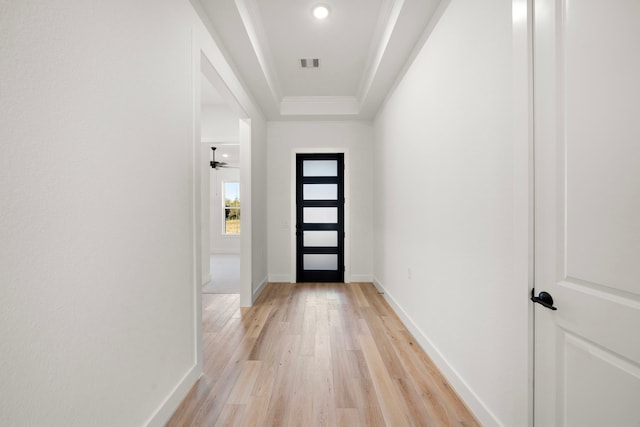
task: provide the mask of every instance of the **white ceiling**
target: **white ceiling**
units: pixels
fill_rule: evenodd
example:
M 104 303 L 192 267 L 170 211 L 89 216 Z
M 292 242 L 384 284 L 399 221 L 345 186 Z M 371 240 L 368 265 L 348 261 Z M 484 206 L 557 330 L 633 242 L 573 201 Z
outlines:
M 441 0 L 199 0 L 215 32 L 214 36 L 267 117 L 272 120 L 281 119 L 322 117 L 371 118 L 376 112 L 397 78 L 403 71 L 417 44 L 424 42 L 423 35 Z M 312 9 L 317 4 L 327 5 L 331 11 L 329 17 L 321 21 L 313 18 Z M 300 65 L 300 58 L 318 58 L 321 65 L 316 69 L 303 69 Z
M 331 13 L 329 18 L 322 20 L 314 19 L 310 3 L 303 1 L 275 0 L 257 0 L 261 21 L 265 31 L 266 39 L 263 50 L 270 50 L 276 75 L 281 85 L 282 94 L 289 96 L 303 96 L 332 95 L 336 96 L 355 95 L 359 85 L 371 43 L 371 37 L 375 31 L 382 0 L 349 0 L 330 7 Z M 320 58 L 320 67 L 316 69 L 302 69 L 299 62 L 300 58 Z M 354 17 L 359 18 L 351 23 Z
M 201 105 L 205 106 L 220 105 L 224 105 L 227 103 L 204 75 L 201 75 Z

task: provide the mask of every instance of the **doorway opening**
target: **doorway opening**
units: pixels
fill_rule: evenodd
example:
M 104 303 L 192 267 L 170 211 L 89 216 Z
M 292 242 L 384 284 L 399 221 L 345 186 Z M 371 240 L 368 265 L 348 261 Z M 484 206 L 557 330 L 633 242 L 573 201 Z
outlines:
M 209 102 L 196 102 L 196 110 L 195 132 L 197 136 L 195 148 L 199 170 L 197 175 L 196 192 L 199 196 L 196 223 L 197 256 L 199 277 L 197 293 L 201 295 L 202 285 L 216 278 L 211 273 L 211 252 L 221 252 L 239 254 L 239 290 L 241 306 L 250 306 L 252 302 L 252 270 L 251 207 L 249 202 L 251 195 L 251 118 L 236 96 L 212 64 L 205 50 L 198 49 L 194 70 L 198 71 L 196 78 L 198 82 L 198 95 L 203 96 L 204 90 L 210 90 L 215 98 Z M 215 172 L 218 176 L 222 174 L 221 170 L 237 172 L 232 180 L 239 183 L 245 203 L 237 223 L 241 223 L 241 233 L 232 236 L 218 234 L 213 240 L 211 234 L 213 228 L 211 222 L 212 212 L 216 213 L 221 209 L 218 205 L 211 207 L 211 191 L 223 192 L 218 183 L 225 179 L 219 179 L 212 184 L 212 163 L 213 157 L 212 146 L 216 147 L 216 162 L 223 162 L 232 165 L 232 149 L 236 152 L 234 168 L 215 168 Z M 234 245 L 233 250 L 229 248 L 218 250 L 222 244 L 217 241 L 225 241 Z M 201 311 L 201 307 L 196 303 L 197 310 Z M 221 156 L 228 153 L 227 159 Z M 215 222 L 216 227 L 221 223 Z
M 208 225 L 209 249 L 204 253 L 209 255 L 209 280 L 203 283 L 202 293 L 225 294 L 240 294 L 240 252 L 242 197 L 240 181 L 240 149 L 239 144 L 230 142 L 208 144 L 203 144 L 208 147 L 211 159 L 209 163 L 209 217 Z M 228 121 L 238 123 L 236 117 L 231 116 Z M 203 120 L 207 119 L 203 108 Z M 217 119 L 221 119 L 222 115 L 218 114 Z

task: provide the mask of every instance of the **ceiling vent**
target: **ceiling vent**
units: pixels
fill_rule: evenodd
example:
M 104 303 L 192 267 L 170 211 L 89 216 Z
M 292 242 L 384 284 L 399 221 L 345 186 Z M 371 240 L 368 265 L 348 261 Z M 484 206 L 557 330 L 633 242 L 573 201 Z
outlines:
M 319 68 L 319 59 L 317 58 L 302 58 L 304 59 L 300 59 L 301 68 Z

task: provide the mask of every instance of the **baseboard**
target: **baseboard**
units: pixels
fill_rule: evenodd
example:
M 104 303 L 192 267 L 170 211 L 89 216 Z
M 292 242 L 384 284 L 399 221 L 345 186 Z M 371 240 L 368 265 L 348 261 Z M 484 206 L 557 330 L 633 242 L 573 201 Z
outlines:
M 385 289 L 384 288 L 377 278 L 374 275 L 372 278 L 372 282 L 378 291 L 379 293 L 383 294 L 385 293 Z
M 488 427 L 503 427 L 503 425 L 479 397 L 469 386 L 459 374 L 449 363 L 446 358 L 422 331 L 408 314 L 404 310 L 392 295 L 388 293 L 382 283 L 374 276 L 373 281 L 374 285 L 384 296 L 404 325 L 431 359 L 469 409 L 483 426 Z
M 269 282 L 267 277 L 265 277 L 257 288 L 253 291 L 252 296 L 252 303 L 256 301 L 257 299 L 261 294 L 268 283 Z
M 291 283 L 291 278 L 290 274 L 274 274 L 273 276 L 271 273 L 268 277 L 268 281 L 272 283 Z
M 144 425 L 147 427 L 164 427 L 171 417 L 191 388 L 200 377 L 202 373 L 198 366 L 194 365 L 183 377 L 155 412 Z
M 350 278 L 350 282 L 354 282 L 358 283 L 362 282 L 364 283 L 368 283 L 372 282 L 373 278 L 373 276 L 369 274 L 370 275 L 362 274 L 352 274 Z

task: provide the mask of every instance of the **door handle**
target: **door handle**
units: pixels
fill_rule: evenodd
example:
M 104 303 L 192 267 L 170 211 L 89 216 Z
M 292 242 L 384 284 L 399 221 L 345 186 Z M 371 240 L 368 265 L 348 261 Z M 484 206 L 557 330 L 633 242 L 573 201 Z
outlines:
M 536 298 L 535 293 L 535 289 L 532 289 L 531 294 L 531 301 L 542 305 L 547 308 L 555 311 L 557 308 L 553 305 L 554 301 L 551 295 L 544 291 L 540 292 Z

